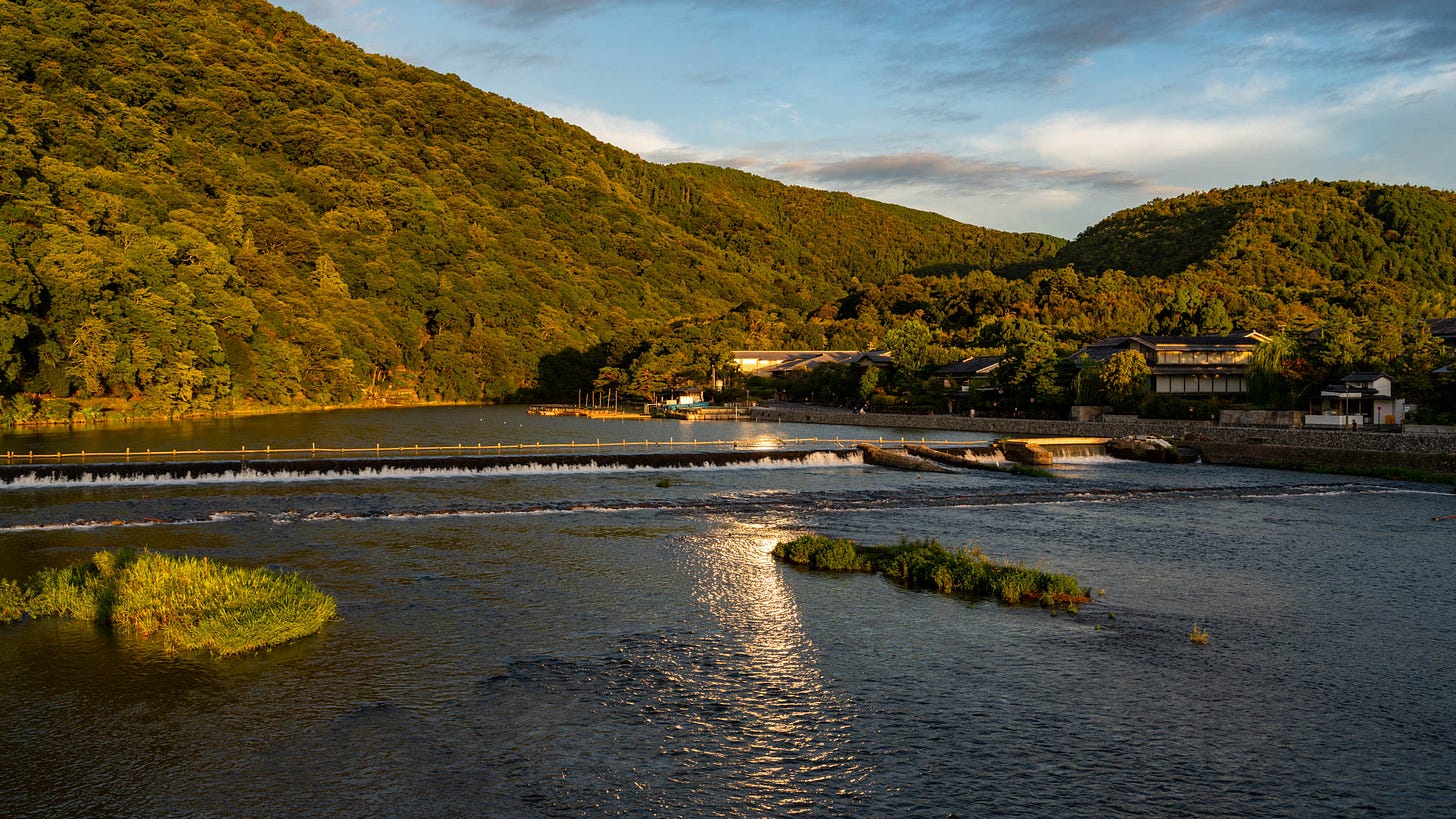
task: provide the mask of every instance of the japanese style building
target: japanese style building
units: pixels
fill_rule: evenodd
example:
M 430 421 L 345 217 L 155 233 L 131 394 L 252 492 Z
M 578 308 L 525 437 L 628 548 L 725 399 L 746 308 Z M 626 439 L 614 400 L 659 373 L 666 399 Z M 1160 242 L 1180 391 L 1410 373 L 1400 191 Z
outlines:
M 1268 337 L 1252 330 L 1223 335 L 1191 336 L 1139 336 L 1106 338 L 1086 346 L 1073 355 L 1076 361 L 1103 362 L 1122 350 L 1136 350 L 1144 356 L 1151 370 L 1151 389 L 1152 393 L 1185 396 L 1240 396 L 1247 393 L 1245 374 L 1257 345 L 1270 341 Z

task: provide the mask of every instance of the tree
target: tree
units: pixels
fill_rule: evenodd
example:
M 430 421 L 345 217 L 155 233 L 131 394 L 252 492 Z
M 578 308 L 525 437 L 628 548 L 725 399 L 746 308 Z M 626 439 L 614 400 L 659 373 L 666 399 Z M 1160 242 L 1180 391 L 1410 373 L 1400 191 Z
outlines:
M 105 379 L 111 375 L 121 346 L 113 337 L 107 324 L 98 317 L 90 317 L 82 322 L 76 331 L 68 351 L 69 365 L 66 371 L 81 380 L 83 396 L 93 397 L 103 395 L 106 388 Z
M 1297 368 L 1297 345 L 1294 338 L 1286 334 L 1278 334 L 1265 343 L 1255 347 L 1245 376 L 1250 401 L 1258 406 L 1274 409 L 1293 409 L 1302 386 Z
M 1030 412 L 1040 405 L 1044 410 L 1061 404 L 1067 394 L 1059 367 L 1060 360 L 1054 339 L 1044 326 L 1022 319 L 999 320 L 982 329 L 981 346 L 1003 348 L 1006 354 L 993 375 L 993 381 L 1012 408 Z
M 1114 406 L 1120 410 L 1126 410 L 1137 405 L 1149 390 L 1150 384 L 1151 370 L 1144 355 L 1140 351 L 1128 349 L 1115 353 L 1106 360 L 1098 373 L 1102 389 Z
M 867 402 L 870 398 L 877 391 L 880 377 L 880 371 L 878 367 L 865 367 L 858 380 L 857 396 L 861 402 Z
M 903 389 L 908 388 L 919 378 L 928 361 L 928 354 L 932 338 L 931 330 L 920 318 L 911 318 L 885 333 L 884 346 L 891 354 L 894 364 L 896 385 Z

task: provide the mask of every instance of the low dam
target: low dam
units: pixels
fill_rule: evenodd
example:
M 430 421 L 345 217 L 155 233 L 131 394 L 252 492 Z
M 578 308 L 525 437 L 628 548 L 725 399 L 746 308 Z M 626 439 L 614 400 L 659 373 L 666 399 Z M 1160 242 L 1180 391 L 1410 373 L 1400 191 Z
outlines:
M 173 461 L 148 461 L 81 463 L 0 464 L 0 485 L 22 482 L 77 483 L 115 481 L 186 480 L 225 477 L 235 478 L 308 475 L 363 475 L 396 472 L 485 472 L 532 468 L 563 469 L 589 467 L 663 469 L 777 463 L 804 463 L 828 459 L 848 461 L 861 459 L 858 449 L 811 449 L 773 449 L 708 452 L 653 452 L 627 453 L 361 457 L 340 458 Z

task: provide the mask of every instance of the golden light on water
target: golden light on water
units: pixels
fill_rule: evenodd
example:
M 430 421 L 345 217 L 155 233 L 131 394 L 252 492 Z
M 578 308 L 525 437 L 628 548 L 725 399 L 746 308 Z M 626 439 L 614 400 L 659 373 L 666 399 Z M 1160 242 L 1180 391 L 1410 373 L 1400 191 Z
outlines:
M 784 447 L 784 442 L 781 438 L 771 435 L 760 435 L 734 442 L 734 449 L 761 451 L 778 449 Z
M 797 600 L 772 552 L 775 545 L 803 533 L 788 520 L 770 522 L 725 520 L 712 529 L 692 558 L 696 563 L 694 596 L 721 626 L 723 638 L 721 662 L 732 671 L 701 695 L 723 708 L 724 739 L 737 746 L 752 763 L 745 771 L 748 800 L 756 809 L 771 813 L 812 803 L 814 776 L 804 774 L 832 769 L 841 781 L 856 781 L 866 775 L 847 746 L 850 709 L 820 671 L 817 650 L 807 632 Z

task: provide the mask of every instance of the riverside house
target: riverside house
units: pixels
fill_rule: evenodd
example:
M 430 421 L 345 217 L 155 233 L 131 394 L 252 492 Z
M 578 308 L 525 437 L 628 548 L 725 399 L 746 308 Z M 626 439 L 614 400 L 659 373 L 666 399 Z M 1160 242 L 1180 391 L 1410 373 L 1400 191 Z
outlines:
M 1326 386 L 1311 403 L 1310 411 L 1304 417 L 1305 427 L 1324 427 L 1353 428 L 1375 425 L 1395 425 L 1403 422 L 1405 411 L 1405 400 L 1393 397 L 1393 384 L 1390 376 L 1382 372 L 1352 372 L 1343 377 L 1339 383 Z
M 995 355 L 974 357 L 940 367 L 934 371 L 935 375 L 941 377 L 944 388 L 949 391 L 968 393 L 978 386 L 984 384 L 1000 365 L 1004 356 Z
M 1227 397 L 1242 396 L 1247 393 L 1245 375 L 1256 346 L 1269 341 L 1268 337 L 1254 331 L 1244 331 L 1223 335 L 1185 336 L 1139 336 L 1106 338 L 1085 346 L 1072 357 L 1078 361 L 1104 362 L 1116 353 L 1125 350 L 1136 350 L 1144 356 L 1151 370 L 1150 388 L 1153 393 L 1190 397 Z

